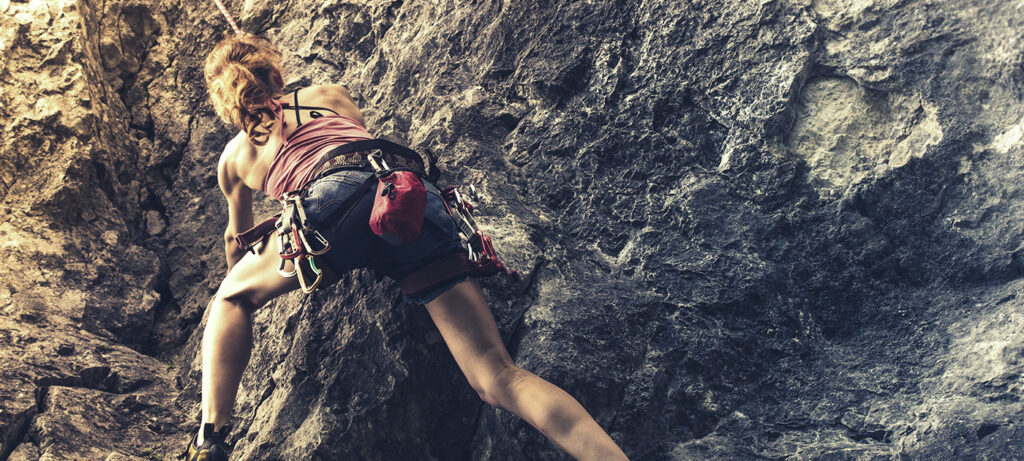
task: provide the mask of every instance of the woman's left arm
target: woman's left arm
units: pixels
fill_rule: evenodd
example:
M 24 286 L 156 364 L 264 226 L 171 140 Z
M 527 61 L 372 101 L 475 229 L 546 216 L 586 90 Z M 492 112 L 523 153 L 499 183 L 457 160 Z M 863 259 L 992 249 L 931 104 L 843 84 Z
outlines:
M 252 192 L 243 182 L 235 165 L 237 157 L 235 150 L 238 146 L 237 138 L 228 143 L 218 165 L 218 181 L 228 203 L 228 224 L 224 234 L 226 257 L 229 271 L 244 255 L 245 251 L 236 244 L 235 237 L 253 226 L 252 197 Z

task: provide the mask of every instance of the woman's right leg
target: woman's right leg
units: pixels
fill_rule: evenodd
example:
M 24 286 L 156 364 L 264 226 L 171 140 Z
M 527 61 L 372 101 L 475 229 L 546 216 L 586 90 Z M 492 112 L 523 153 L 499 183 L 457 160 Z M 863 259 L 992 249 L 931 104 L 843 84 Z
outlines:
M 251 315 L 253 311 L 278 296 L 298 288 L 297 278 L 284 278 L 278 274 L 277 269 L 280 259 L 277 253 L 276 239 L 270 238 L 270 244 L 261 245 L 259 254 L 246 254 L 229 272 L 208 307 L 209 312 L 202 342 L 202 422 L 213 423 L 217 431 L 230 420 L 240 380 L 247 365 L 252 347 L 252 334 Z M 200 427 L 198 442 L 202 443 L 203 434 Z
M 425 305 L 446 342 L 456 361 L 472 386 L 485 402 L 512 412 L 536 428 L 574 458 L 582 460 L 626 460 L 626 456 L 610 437 L 575 399 L 563 390 L 530 372 L 522 369 L 514 364 L 502 342 L 491 312 L 476 282 L 467 279 Z

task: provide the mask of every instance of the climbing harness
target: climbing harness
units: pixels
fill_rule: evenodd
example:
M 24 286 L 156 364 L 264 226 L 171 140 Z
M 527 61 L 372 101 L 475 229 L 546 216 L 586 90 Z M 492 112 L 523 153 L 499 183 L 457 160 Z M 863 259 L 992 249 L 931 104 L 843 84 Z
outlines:
M 241 249 L 255 252 L 255 246 L 276 231 L 281 261 L 278 271 L 282 277 L 298 277 L 303 293 L 311 293 L 323 280 L 323 269 L 315 257 L 331 251 L 331 245 L 322 234 L 310 225 L 302 205 L 310 184 L 341 169 L 363 168 L 368 164 L 376 171 L 329 215 L 322 220 L 325 224 L 343 222 L 358 200 L 377 186 L 370 226 L 377 235 L 392 244 L 406 243 L 415 239 L 426 222 L 423 218 L 426 199 L 423 181 L 425 166 L 421 157 L 411 149 L 380 138 L 347 143 L 326 153 L 313 169 L 315 175 L 301 188 L 284 194 L 282 213 L 262 222 L 251 229 L 236 236 L 235 241 Z M 467 252 L 441 258 L 405 276 L 399 283 L 404 294 L 412 295 L 430 288 L 441 282 L 468 275 L 487 276 L 503 273 L 513 280 L 518 280 L 518 273 L 510 269 L 498 259 L 490 238 L 480 230 L 473 216 L 476 208 L 470 199 L 480 201 L 474 186 L 469 186 L 469 198 L 454 185 L 439 190 L 447 212 L 455 221 L 462 244 Z M 293 267 L 288 270 L 289 260 Z

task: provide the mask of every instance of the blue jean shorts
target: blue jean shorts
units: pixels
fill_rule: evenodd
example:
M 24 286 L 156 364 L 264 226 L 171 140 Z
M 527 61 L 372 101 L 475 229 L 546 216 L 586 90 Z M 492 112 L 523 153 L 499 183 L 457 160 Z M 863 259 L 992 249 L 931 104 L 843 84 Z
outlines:
M 336 274 L 340 275 L 357 268 L 369 268 L 392 279 L 399 281 L 412 272 L 436 260 L 459 252 L 466 253 L 459 237 L 455 222 L 446 210 L 443 200 L 437 187 L 428 181 L 423 181 L 427 191 L 427 199 L 422 230 L 416 241 L 398 245 L 391 245 L 373 233 L 369 226 L 369 219 L 376 191 L 375 187 L 358 199 L 344 219 L 333 222 L 323 222 L 333 213 L 374 173 L 364 170 L 349 169 L 338 171 L 320 179 L 309 185 L 303 204 L 310 225 L 321 233 L 330 243 L 330 250 L 318 258 L 318 262 L 325 261 Z M 451 280 L 445 280 L 417 293 L 413 297 L 405 296 L 405 301 L 414 304 L 425 304 L 469 277 L 461 276 Z

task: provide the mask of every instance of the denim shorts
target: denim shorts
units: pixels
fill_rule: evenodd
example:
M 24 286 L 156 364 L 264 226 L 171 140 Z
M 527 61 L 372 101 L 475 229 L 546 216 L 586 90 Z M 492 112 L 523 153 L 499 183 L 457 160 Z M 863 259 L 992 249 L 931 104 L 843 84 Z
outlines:
M 376 186 L 358 199 L 345 217 L 337 222 L 323 222 L 343 204 L 373 173 L 365 170 L 345 169 L 321 178 L 309 185 L 303 207 L 310 225 L 321 233 L 330 243 L 330 250 L 317 259 L 324 262 L 339 276 L 353 269 L 368 268 L 397 281 L 401 281 L 406 275 L 438 259 L 461 252 L 466 253 L 459 237 L 455 222 L 446 210 L 443 200 L 437 187 L 428 181 L 423 181 L 427 191 L 427 199 L 422 230 L 416 241 L 398 245 L 391 245 L 373 233 L 368 224 L 376 190 Z M 414 304 L 425 304 L 468 277 L 461 276 L 440 282 L 429 288 L 416 293 L 414 297 L 404 296 L 405 301 Z

